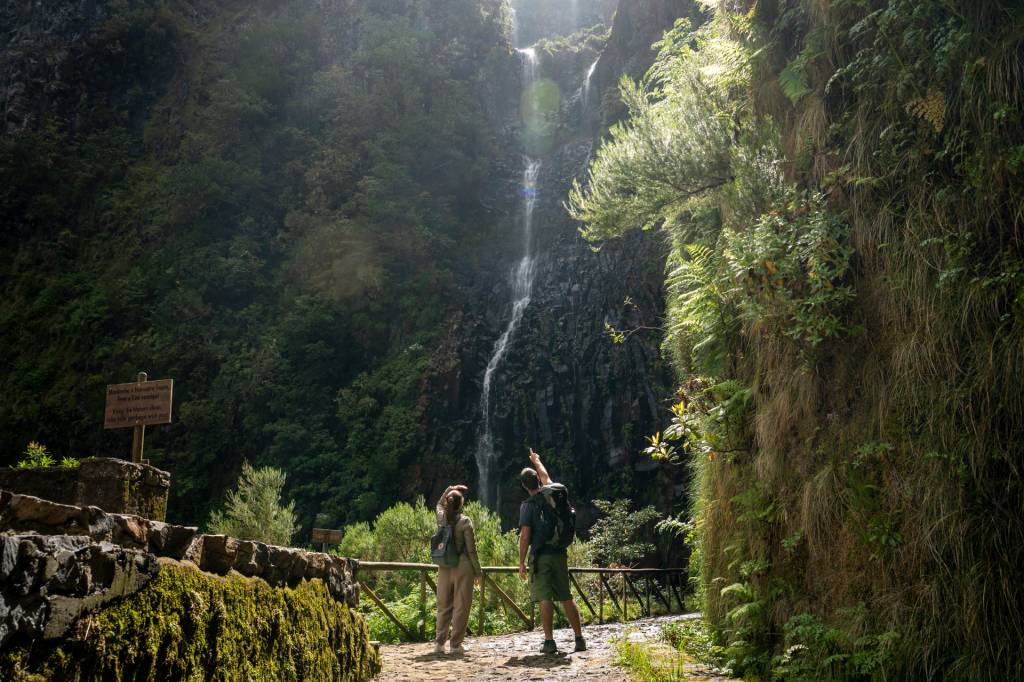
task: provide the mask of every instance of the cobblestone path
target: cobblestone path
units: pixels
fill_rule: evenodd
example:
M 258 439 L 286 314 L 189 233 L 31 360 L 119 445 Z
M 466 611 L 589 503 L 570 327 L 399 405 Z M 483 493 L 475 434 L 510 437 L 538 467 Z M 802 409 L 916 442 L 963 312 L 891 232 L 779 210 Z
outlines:
M 381 646 L 384 670 L 377 680 L 381 682 L 474 681 L 581 681 L 626 682 L 629 678 L 625 671 L 614 665 L 613 642 L 628 632 L 632 640 L 657 640 L 662 624 L 697 617 L 693 614 L 688 616 L 670 616 L 638 620 L 627 623 L 587 626 L 584 631 L 588 644 L 588 652 L 572 653 L 573 637 L 570 629 L 555 630 L 555 638 L 561 653 L 554 655 L 538 654 L 543 637 L 540 631 L 499 636 L 467 638 L 464 644 L 466 654 L 459 656 L 433 654 L 433 643 L 390 645 Z M 686 679 L 702 682 L 729 682 L 729 678 L 694 663 L 685 667 Z

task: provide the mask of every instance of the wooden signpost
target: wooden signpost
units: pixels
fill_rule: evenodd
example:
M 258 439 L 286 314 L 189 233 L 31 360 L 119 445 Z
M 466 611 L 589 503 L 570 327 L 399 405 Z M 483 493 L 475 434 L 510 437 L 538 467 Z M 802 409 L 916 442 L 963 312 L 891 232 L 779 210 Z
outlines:
M 317 528 L 313 528 L 311 532 L 311 541 L 315 544 L 320 543 L 322 552 L 326 553 L 326 544 L 337 545 L 341 543 L 343 535 L 343 531 L 339 530 Z
M 135 383 L 108 385 L 107 390 L 104 425 L 104 429 L 133 428 L 132 462 L 142 463 L 146 425 L 171 424 L 173 379 L 149 381 L 146 372 L 140 372 Z

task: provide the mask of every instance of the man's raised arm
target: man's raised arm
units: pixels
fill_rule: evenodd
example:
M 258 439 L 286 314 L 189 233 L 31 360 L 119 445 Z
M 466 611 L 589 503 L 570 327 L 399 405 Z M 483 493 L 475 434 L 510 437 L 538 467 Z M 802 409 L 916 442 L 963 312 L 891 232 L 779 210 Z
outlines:
M 538 455 L 531 447 L 529 457 L 533 466 L 537 473 L 539 482 L 541 486 L 546 486 L 553 482 Z

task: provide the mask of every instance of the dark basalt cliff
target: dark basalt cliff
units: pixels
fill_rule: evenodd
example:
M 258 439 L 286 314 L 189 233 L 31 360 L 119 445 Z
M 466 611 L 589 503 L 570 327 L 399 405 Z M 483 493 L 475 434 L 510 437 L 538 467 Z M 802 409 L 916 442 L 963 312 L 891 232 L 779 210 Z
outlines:
M 600 96 L 583 97 L 589 55 L 584 47 L 573 59 L 541 58 L 540 75 L 558 83 L 563 97 L 555 146 L 543 159 L 535 219 L 538 263 L 531 299 L 493 381 L 492 424 L 499 461 L 497 476 L 499 507 L 505 520 L 513 519 L 521 494 L 517 481 L 529 445 L 545 454 L 554 475 L 576 490 L 583 524 L 594 518 L 584 500 L 628 494 L 637 499 L 664 503 L 681 489 L 680 473 L 643 456 L 644 436 L 658 430 L 671 394 L 668 368 L 660 354 L 665 253 L 659 235 L 637 232 L 597 250 L 583 240 L 563 205 L 572 181 L 582 174 L 607 122 L 617 116 L 614 105 L 602 107 Z M 479 404 L 482 377 L 495 341 L 510 316 L 510 295 L 505 276 L 515 257 L 509 256 L 496 270 L 475 304 L 461 314 L 435 361 L 436 373 L 430 390 L 431 444 L 438 450 L 461 453 L 467 471 L 474 471 L 473 454 L 481 423 Z M 697 15 L 693 2 L 654 0 L 622 3 L 590 84 L 592 94 L 616 85 L 620 74 L 641 75 L 655 57 L 650 45 L 679 17 Z M 632 332 L 621 345 L 613 342 L 608 327 Z

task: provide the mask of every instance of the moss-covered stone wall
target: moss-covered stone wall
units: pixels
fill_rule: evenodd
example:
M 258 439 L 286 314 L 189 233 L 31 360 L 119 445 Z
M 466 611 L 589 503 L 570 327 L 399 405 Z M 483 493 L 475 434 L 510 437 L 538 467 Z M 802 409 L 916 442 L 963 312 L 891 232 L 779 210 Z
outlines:
M 333 597 L 321 580 L 304 581 L 294 588 L 273 588 L 259 578 L 247 578 L 234 572 L 222 577 L 203 572 L 191 564 L 162 558 L 160 573 L 139 592 L 81 618 L 72 637 L 55 643 L 14 645 L 0 656 L 0 680 L 133 680 L 198 679 L 270 681 L 305 680 L 355 681 L 368 679 L 380 670 L 380 657 L 370 642 L 367 628 L 361 617 Z

